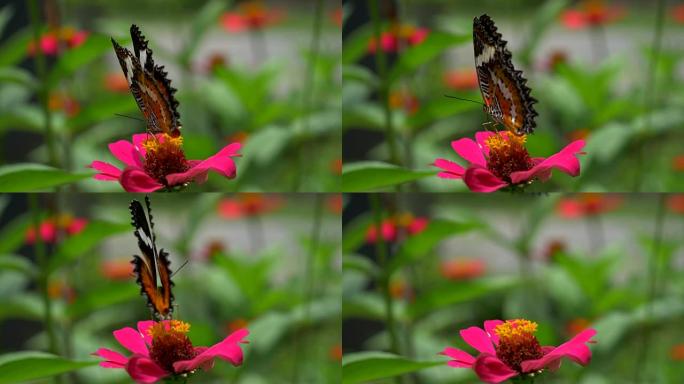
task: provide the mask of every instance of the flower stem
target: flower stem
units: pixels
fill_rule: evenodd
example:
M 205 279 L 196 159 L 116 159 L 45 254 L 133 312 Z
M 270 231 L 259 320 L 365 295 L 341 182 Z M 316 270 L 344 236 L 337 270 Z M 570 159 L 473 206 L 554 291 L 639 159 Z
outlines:
M 652 122 L 651 111 L 653 108 L 655 93 L 657 65 L 661 53 L 664 24 L 665 10 L 665 0 L 658 0 L 655 30 L 652 44 L 653 50 L 649 58 L 648 76 L 644 92 L 644 109 L 643 113 L 645 126 L 636 142 L 641 143 L 637 155 L 637 170 L 635 177 L 634 191 L 639 192 L 641 188 L 641 184 L 643 180 L 643 168 L 646 148 L 645 150 L 646 135 L 652 130 Z
M 311 43 L 308 58 L 306 62 L 305 76 L 302 91 L 302 124 L 301 129 L 296 136 L 296 158 L 297 164 L 296 171 L 294 175 L 293 191 L 299 190 L 303 172 L 304 160 L 303 152 L 304 148 L 303 142 L 310 131 L 310 115 L 313 109 L 314 97 L 316 65 L 319 57 L 321 29 L 323 16 L 323 0 L 317 0 L 315 4 L 314 18 Z
M 648 286 L 645 316 L 642 323 L 641 342 L 641 348 L 639 348 L 635 365 L 635 382 L 642 382 L 641 375 L 646 369 L 646 361 L 649 354 L 649 350 L 651 339 L 651 324 L 653 317 L 653 303 L 657 294 L 658 272 L 660 263 L 663 234 L 663 227 L 665 215 L 665 194 L 658 194 L 658 205 L 655 218 L 655 223 L 651 254 L 647 261 L 648 279 Z
M 390 156 L 389 161 L 400 166 L 401 162 L 393 125 L 392 112 L 389 101 L 390 82 L 388 78 L 386 57 L 381 44 L 381 34 L 380 3 L 378 0 L 371 0 L 370 9 L 374 32 L 374 38 L 376 42 L 375 57 L 375 63 L 377 72 L 380 76 L 379 95 L 384 111 L 384 122 L 385 134 Z
M 34 44 L 36 48 L 34 57 L 36 66 L 36 70 L 41 84 L 37 94 L 43 114 L 44 122 L 44 132 L 48 155 L 48 162 L 54 167 L 59 167 L 59 163 L 57 155 L 56 144 L 52 127 L 52 118 L 48 103 L 49 99 L 50 89 L 47 79 L 47 67 L 45 57 L 43 52 L 40 48 L 40 34 L 41 34 L 39 5 L 37 0 L 27 0 L 27 4 L 30 14 L 33 33 Z
M 40 230 L 41 210 L 38 205 L 38 199 L 36 194 L 28 194 L 29 204 L 32 216 L 35 238 L 34 246 L 39 270 L 37 285 L 40 292 L 43 303 L 44 318 L 43 320 L 45 331 L 48 337 L 48 348 L 51 353 L 55 354 L 59 354 L 56 335 L 54 331 L 54 326 L 52 312 L 52 305 L 48 291 L 49 277 L 50 279 L 49 261 L 47 255 L 46 246 L 42 239 Z M 54 376 L 55 383 L 61 383 L 61 376 Z
M 310 242 L 306 256 L 304 282 L 304 317 L 302 325 L 299 330 L 310 325 L 311 309 L 311 304 L 315 287 L 315 276 L 316 258 L 320 241 L 323 206 L 323 199 L 321 194 L 316 194 L 315 198 L 313 223 L 311 229 Z M 295 344 L 294 349 L 296 358 L 294 365 L 293 378 L 292 383 L 300 382 L 299 377 L 300 361 L 307 361 L 307 355 L 300 355 L 301 338 L 298 331 L 294 341 Z
M 394 304 L 390 293 L 390 274 L 387 270 L 387 264 L 388 258 L 386 245 L 382 233 L 382 207 L 381 207 L 378 194 L 369 194 L 374 220 L 377 235 L 375 244 L 376 254 L 381 270 L 377 283 L 383 294 L 386 322 L 386 326 L 390 339 L 390 351 L 396 354 L 400 354 L 398 337 L 396 332 L 393 305 Z

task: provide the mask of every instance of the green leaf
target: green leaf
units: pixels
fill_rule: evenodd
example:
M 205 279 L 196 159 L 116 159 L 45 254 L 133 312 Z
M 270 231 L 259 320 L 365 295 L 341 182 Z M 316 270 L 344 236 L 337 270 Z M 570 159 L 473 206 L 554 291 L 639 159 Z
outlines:
M 53 88 L 57 82 L 70 76 L 79 69 L 100 57 L 106 52 L 111 51 L 113 56 L 113 51 L 112 44 L 109 37 L 101 35 L 90 35 L 83 44 L 75 48 L 68 50 L 60 56 L 56 65 L 48 74 L 46 82 L 48 87 Z
M 50 267 L 52 271 L 69 263 L 84 255 L 94 247 L 101 243 L 103 240 L 112 235 L 132 230 L 129 224 L 115 223 L 103 221 L 90 221 L 82 232 L 67 238 L 60 244 L 56 254 L 51 258 Z
M 344 192 L 365 192 L 388 187 L 436 175 L 438 171 L 416 171 L 381 162 L 358 162 L 344 166 L 342 187 Z
M 30 72 L 20 68 L 12 67 L 4 67 L 0 69 L 0 83 L 14 83 L 22 85 L 28 88 L 33 89 L 37 88 L 37 82 L 33 75 Z
M 0 384 L 10 383 L 14 383 L 51 377 L 56 375 L 78 370 L 82 368 L 98 364 L 98 361 L 77 361 L 65 359 L 59 356 L 42 352 L 34 351 L 23 351 L 21 352 L 7 353 L 0 357 Z
M 373 219 L 371 215 L 363 215 L 358 217 L 351 222 L 346 224 L 342 241 L 343 253 L 352 253 L 364 244 L 368 229 L 373 222 Z
M 75 300 L 67 309 L 69 317 L 73 319 L 93 312 L 99 309 L 106 308 L 113 305 L 128 301 L 139 296 L 139 290 L 136 285 L 129 282 L 119 283 L 111 283 L 110 281 L 107 285 L 90 290 L 83 296 L 78 296 Z
M 342 383 L 346 384 L 365 383 L 369 381 L 392 377 L 417 371 L 445 364 L 445 361 L 416 361 L 392 354 L 381 352 L 359 352 L 361 353 L 348 354 L 344 356 L 342 366 Z
M 23 245 L 26 239 L 26 233 L 28 228 L 34 224 L 31 216 L 27 214 L 16 217 L 13 221 L 3 226 L 0 230 L 0 254 L 5 254 L 14 252 L 21 246 Z M 46 216 L 41 215 L 40 219 Z
M 412 317 L 416 318 L 432 312 L 435 310 L 448 306 L 465 302 L 510 289 L 520 282 L 517 277 L 502 276 L 496 277 L 484 278 L 470 281 L 452 282 L 448 282 L 432 289 L 424 294 L 409 306 L 408 311 Z
M 0 46 L 0 66 L 4 67 L 7 66 L 11 66 L 17 63 L 27 55 L 28 44 L 32 37 L 32 33 L 29 29 L 25 29 L 16 33 L 6 40 L 5 44 Z
M 522 63 L 526 66 L 530 67 L 534 53 L 541 40 L 545 35 L 546 30 L 557 22 L 558 16 L 561 12 L 568 4 L 568 0 L 549 0 L 539 6 L 532 19 L 530 30 L 528 37 L 524 46 L 520 51 L 519 57 Z
M 428 226 L 421 232 L 408 238 L 404 243 L 400 251 L 392 261 L 389 267 L 390 272 L 395 270 L 409 263 L 427 255 L 439 242 L 449 237 L 483 227 L 483 225 L 477 222 L 460 222 L 442 219 L 437 219 L 429 222 Z
M 460 44 L 472 41 L 472 35 L 468 34 L 458 35 L 450 33 L 438 31 L 431 31 L 425 41 L 404 51 L 395 65 L 391 70 L 389 76 L 389 81 L 391 82 L 402 76 L 417 70 L 420 66 L 431 60 L 448 49 Z
M 0 270 L 13 270 L 18 271 L 28 276 L 32 276 L 34 273 L 34 266 L 29 259 L 23 256 L 19 255 L 14 255 L 10 254 L 8 255 L 0 255 Z
M 93 173 L 72 173 L 40 164 L 26 163 L 19 163 L 0 167 L 0 192 L 23 192 L 42 191 L 62 185 L 71 183 L 91 177 Z
M 214 26 L 215 22 L 226 7 L 226 2 L 221 0 L 213 0 L 205 3 L 195 14 L 191 23 L 191 27 L 189 37 L 184 44 L 184 48 L 180 56 L 180 61 L 189 67 L 190 61 L 199 46 L 201 46 L 200 41 L 202 37 L 207 31 L 210 28 Z
M 357 61 L 366 54 L 368 53 L 368 45 L 373 33 L 373 31 L 369 24 L 358 29 L 352 34 L 346 37 L 343 42 L 342 59 L 342 64 L 351 64 Z

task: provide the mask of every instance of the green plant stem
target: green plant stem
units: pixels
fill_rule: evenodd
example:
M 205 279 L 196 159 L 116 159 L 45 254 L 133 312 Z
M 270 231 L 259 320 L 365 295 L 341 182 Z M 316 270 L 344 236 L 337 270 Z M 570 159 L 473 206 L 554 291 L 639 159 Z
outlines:
M 374 38 L 376 42 L 375 57 L 376 70 L 380 77 L 379 96 L 381 102 L 383 106 L 384 116 L 384 124 L 385 134 L 390 156 L 389 161 L 394 164 L 401 165 L 401 162 L 393 125 L 392 112 L 389 100 L 390 83 L 388 78 L 386 57 L 381 46 L 381 35 L 380 2 L 377 0 L 370 1 L 370 10 L 374 33 Z
M 637 359 L 635 365 L 635 382 L 642 382 L 641 375 L 647 370 L 646 361 L 648 356 L 651 339 L 651 328 L 650 324 L 653 318 L 653 303 L 657 295 L 658 274 L 663 236 L 663 228 L 665 216 L 665 194 L 658 194 L 658 205 L 656 213 L 652 247 L 651 254 L 647 261 L 648 279 L 648 285 L 645 318 L 643 319 L 641 337 L 641 346 L 637 354 Z
M 266 41 L 262 29 L 253 29 L 249 34 L 249 42 L 253 65 L 258 68 L 262 62 L 268 57 L 268 51 L 266 45 Z
M 396 354 L 400 354 L 398 337 L 396 332 L 392 297 L 391 297 L 389 284 L 390 282 L 390 275 L 387 271 L 387 263 L 388 259 L 387 250 L 382 233 L 382 208 L 380 203 L 378 194 L 369 194 L 374 219 L 374 223 L 377 235 L 375 245 L 376 253 L 381 271 L 377 283 L 382 292 L 384 303 L 387 331 L 390 337 L 390 351 Z
M 34 247 L 39 271 L 37 285 L 42 299 L 44 315 L 43 323 L 48 339 L 48 348 L 51 353 L 55 354 L 59 354 L 57 339 L 54 329 L 54 320 L 52 314 L 52 304 L 49 296 L 48 289 L 49 280 L 50 276 L 49 263 L 47 256 L 46 246 L 40 234 L 41 211 L 38 205 L 38 198 L 36 194 L 28 194 L 29 205 L 32 216 L 35 239 Z M 61 376 L 54 376 L 55 383 L 61 383 Z
M 589 252 L 594 253 L 599 252 L 603 247 L 605 243 L 605 237 L 602 219 L 599 215 L 594 215 L 592 216 L 588 216 L 585 220 L 588 238 L 589 246 Z
M 314 19 L 312 30 L 312 36 L 308 58 L 306 62 L 305 75 L 302 91 L 302 122 L 301 129 L 296 136 L 296 157 L 297 165 L 293 184 L 293 191 L 298 191 L 301 183 L 304 165 L 304 156 L 303 152 L 305 148 L 303 144 L 310 131 L 310 115 L 313 109 L 315 84 L 316 65 L 320 54 L 320 42 L 323 14 L 323 0 L 317 0 L 315 4 Z
M 645 126 L 642 132 L 636 141 L 640 146 L 637 152 L 637 171 L 635 177 L 634 191 L 639 193 L 642 183 L 642 176 L 644 172 L 645 146 L 646 136 L 652 128 L 652 121 L 651 112 L 653 108 L 655 93 L 657 64 L 660 57 L 664 25 L 665 9 L 665 0 L 658 0 L 655 30 L 652 44 L 653 50 L 649 59 L 648 72 L 648 76 L 644 92 L 644 115 Z
M 39 2 L 36 0 L 27 0 L 27 5 L 30 15 L 34 42 L 36 46 L 34 59 L 36 64 L 36 70 L 41 83 L 40 87 L 37 94 L 42 111 L 44 120 L 44 129 L 45 141 L 47 146 L 48 158 L 50 164 L 54 167 L 59 167 L 59 163 L 57 154 L 56 145 L 52 124 L 51 112 L 48 105 L 50 90 L 47 80 L 47 67 L 45 57 L 39 45 L 41 32 L 40 21 L 40 15 Z

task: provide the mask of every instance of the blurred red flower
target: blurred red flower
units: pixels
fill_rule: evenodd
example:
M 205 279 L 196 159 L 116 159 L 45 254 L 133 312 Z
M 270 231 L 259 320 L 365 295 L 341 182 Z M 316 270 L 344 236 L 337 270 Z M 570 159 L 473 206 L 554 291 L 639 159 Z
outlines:
M 100 267 L 100 271 L 102 275 L 106 278 L 110 280 L 119 281 L 128 280 L 134 276 L 134 268 L 130 258 L 119 258 L 117 259 L 111 259 L 102 261 Z
M 336 158 L 331 161 L 330 168 L 333 173 L 337 175 L 341 175 L 342 173 L 343 166 L 343 162 L 341 158 Z
M 341 7 L 336 9 L 330 13 L 330 18 L 333 23 L 339 27 L 342 27 L 343 17 L 343 8 Z
M 248 1 L 239 4 L 236 11 L 226 12 L 220 17 L 220 23 L 225 30 L 232 33 L 245 31 L 260 30 L 278 23 L 283 19 L 285 15 L 284 11 L 277 9 L 271 9 L 265 5 L 262 1 Z
M 128 82 L 125 76 L 121 71 L 107 73 L 104 79 L 104 86 L 107 90 L 118 93 L 129 93 L 129 87 Z
M 445 260 L 441 262 L 440 271 L 443 277 L 452 280 L 467 280 L 476 278 L 484 275 L 486 268 L 486 264 L 483 260 L 470 258 L 454 258 L 456 259 Z
M 568 62 L 568 55 L 565 51 L 559 50 L 553 50 L 549 55 L 545 62 L 542 66 L 544 70 L 551 72 L 556 72 L 559 66 Z
M 207 61 L 202 70 L 205 72 L 210 73 L 214 72 L 218 68 L 226 67 L 229 61 L 225 55 L 217 52 L 210 55 Z
M 426 28 L 418 27 L 406 24 L 394 24 L 389 30 L 382 33 L 380 37 L 380 46 L 383 51 L 389 53 L 397 53 L 402 46 L 413 46 L 421 44 L 426 39 L 429 34 L 429 30 Z M 374 36 L 369 40 L 368 47 L 368 51 L 371 53 L 375 53 L 378 44 Z
M 557 214 L 562 217 L 568 219 L 585 217 L 598 215 L 616 210 L 621 206 L 623 199 L 617 195 L 597 193 L 583 193 L 568 197 L 564 197 L 559 200 L 557 207 Z
M 680 4 L 678 5 L 673 7 L 672 10 L 672 16 L 674 20 L 678 23 L 684 24 L 684 4 Z
M 476 71 L 470 67 L 465 69 L 457 69 L 451 70 L 445 73 L 443 77 L 443 81 L 446 86 L 455 90 L 468 90 L 477 89 L 479 85 Z
M 392 297 L 396 299 L 401 300 L 412 301 L 414 298 L 414 294 L 409 284 L 403 279 L 398 278 L 392 280 L 389 285 L 389 292 Z
M 422 217 L 415 217 L 409 213 L 404 213 L 391 218 L 386 219 L 381 222 L 381 230 L 382 236 L 385 242 L 389 242 L 396 241 L 399 230 L 403 229 L 409 236 L 417 234 L 425 230 L 429 223 L 429 219 Z M 377 227 L 373 224 L 367 229 L 366 236 L 366 241 L 370 243 L 375 243 L 377 240 Z
M 680 343 L 672 346 L 669 354 L 671 359 L 675 361 L 684 361 L 684 343 Z
M 47 290 L 48 296 L 52 299 L 63 299 L 69 303 L 73 303 L 76 297 L 76 291 L 72 287 L 62 280 L 51 280 L 48 284 Z
M 542 259 L 545 261 L 551 261 L 558 254 L 566 251 L 567 247 L 566 243 L 563 241 L 558 239 L 554 239 L 547 243 L 542 254 Z
M 673 157 L 672 162 L 672 167 L 674 171 L 680 172 L 684 172 L 684 155 L 677 155 Z
M 55 56 L 60 53 L 60 46 L 63 45 L 70 49 L 76 48 L 84 43 L 87 39 L 89 32 L 76 29 L 72 27 L 63 27 L 53 31 L 47 32 L 40 37 L 38 44 L 34 41 L 30 41 L 27 48 L 27 52 L 31 56 L 35 55 L 37 44 L 44 55 Z
M 60 92 L 54 92 L 49 95 L 48 102 L 48 108 L 52 111 L 63 111 L 67 117 L 73 117 L 77 115 L 80 111 L 81 107 L 78 101 L 67 94 Z
M 572 142 L 578 140 L 582 140 L 586 141 L 589 137 L 591 133 L 590 129 L 584 128 L 580 128 L 582 129 L 577 129 L 570 132 L 566 134 L 568 142 Z
M 335 194 L 328 196 L 326 199 L 326 205 L 329 211 L 337 215 L 341 214 L 343 209 L 343 198 L 342 194 Z
M 405 111 L 407 115 L 412 115 L 416 113 L 419 109 L 420 103 L 418 99 L 414 94 L 409 91 L 392 91 L 389 96 L 389 104 L 391 108 L 396 109 L 401 109 Z
M 567 333 L 571 336 L 574 336 L 584 331 L 590 327 L 592 323 L 591 321 L 585 318 L 580 317 L 572 320 L 567 323 L 566 328 Z
M 77 234 L 84 230 L 87 225 L 88 220 L 84 218 L 79 218 L 67 213 L 63 213 L 58 216 L 43 220 L 39 225 L 39 233 L 43 242 L 48 243 L 54 243 L 57 241 L 58 233 L 62 233 L 68 236 Z M 36 240 L 36 232 L 34 227 L 30 226 L 26 231 L 25 235 L 25 239 L 28 244 L 33 244 Z
M 670 196 L 669 196 L 667 200 L 667 205 L 670 210 L 674 213 L 680 214 L 684 214 L 684 194 L 675 194 Z
M 282 207 L 283 201 L 279 196 L 259 193 L 240 193 L 236 197 L 223 199 L 219 202 L 218 209 L 219 216 L 228 219 L 236 219 L 253 216 L 258 216 L 275 211 Z
M 235 332 L 243 328 L 247 328 L 249 324 L 249 323 L 246 319 L 242 318 L 236 318 L 228 323 L 226 327 L 227 331 L 231 333 Z
M 343 353 L 343 349 L 341 344 L 334 344 L 329 350 L 329 357 L 331 360 L 340 362 L 342 361 Z
M 562 22 L 568 29 L 583 29 L 589 27 L 593 27 L 608 24 L 622 19 L 626 14 L 626 10 L 623 6 L 606 5 L 604 1 L 600 0 L 586 0 L 581 2 L 577 8 L 564 10 L 560 17 Z
M 248 133 L 244 131 L 238 131 L 231 134 L 227 137 L 226 142 L 229 143 L 237 142 L 241 144 L 243 144 L 247 141 L 249 137 L 249 133 Z

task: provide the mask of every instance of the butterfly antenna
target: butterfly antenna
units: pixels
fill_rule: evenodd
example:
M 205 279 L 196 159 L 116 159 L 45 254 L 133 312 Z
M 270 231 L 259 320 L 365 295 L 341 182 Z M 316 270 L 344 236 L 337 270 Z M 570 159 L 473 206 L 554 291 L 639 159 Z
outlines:
M 145 120 L 135 117 L 126 115 L 115 113 L 116 116 L 123 117 L 139 121 L 143 121 Z
M 477 104 L 481 105 L 485 105 L 484 103 L 477 101 L 464 98 L 462 98 L 454 96 L 448 95 L 444 95 L 445 97 L 450 98 L 456 99 L 459 100 L 466 101 Z
M 190 259 L 186 259 L 185 261 L 177 270 L 172 273 L 170 277 L 174 277 L 178 272 L 188 264 L 189 260 Z

